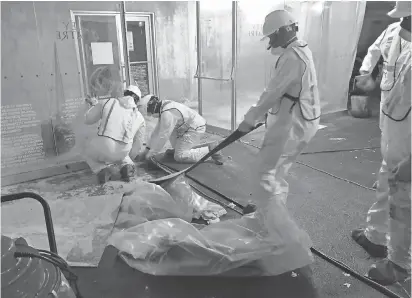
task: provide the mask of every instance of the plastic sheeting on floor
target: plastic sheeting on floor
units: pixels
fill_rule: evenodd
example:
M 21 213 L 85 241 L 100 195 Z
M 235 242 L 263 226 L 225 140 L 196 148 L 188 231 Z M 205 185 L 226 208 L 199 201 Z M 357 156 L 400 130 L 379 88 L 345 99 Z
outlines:
M 174 196 L 180 196 L 186 199 L 179 204 L 167 201 L 173 198 L 163 189 L 163 201 L 155 200 L 150 196 L 153 192 L 142 193 L 142 178 L 154 178 L 138 167 L 139 177 L 129 183 L 117 181 L 111 181 L 102 186 L 95 184 L 95 177 L 88 172 L 68 174 L 14 186 L 2 188 L 2 194 L 29 191 L 39 194 L 50 204 L 59 255 L 72 265 L 97 266 L 99 262 L 111 232 L 131 223 L 140 222 L 136 215 L 125 216 L 124 212 L 116 219 L 120 205 L 121 210 L 143 210 L 152 214 L 151 220 L 157 217 L 164 218 L 168 214 L 159 212 L 164 209 L 174 216 L 178 211 L 188 222 L 193 218 L 202 218 L 206 220 L 217 220 L 227 212 L 224 208 L 199 196 L 186 183 L 180 183 L 178 189 L 172 187 L 169 191 Z M 2 205 L 2 234 L 13 238 L 22 237 L 26 239 L 32 247 L 49 250 L 43 211 L 40 204 L 33 200 L 24 199 Z M 142 194 L 140 201 L 132 200 L 122 200 L 123 194 L 132 191 Z M 180 194 L 173 193 L 176 189 Z
M 113 233 L 108 242 L 120 250 L 122 258 L 132 267 L 142 272 L 154 275 L 208 275 L 259 276 L 278 275 L 311 264 L 313 260 L 310 250 L 312 244 L 308 235 L 297 226 L 290 216 L 286 207 L 278 200 L 274 199 L 269 207 L 238 219 L 223 221 L 203 227 L 189 223 L 192 206 L 190 197 L 181 194 L 186 192 L 184 178 L 180 177 L 175 182 L 164 185 L 164 189 L 158 186 L 144 182 L 133 192 L 127 194 L 124 199 L 129 202 L 127 210 L 121 209 L 116 227 L 123 229 Z

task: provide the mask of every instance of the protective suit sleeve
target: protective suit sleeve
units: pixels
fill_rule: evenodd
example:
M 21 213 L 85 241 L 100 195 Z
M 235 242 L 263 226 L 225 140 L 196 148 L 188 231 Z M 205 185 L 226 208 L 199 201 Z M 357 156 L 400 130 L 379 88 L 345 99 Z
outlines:
M 404 98 L 411 99 L 412 94 L 411 91 L 411 85 L 412 75 L 411 73 L 412 67 L 410 64 L 404 75 L 402 87 L 402 97 Z
M 381 34 L 369 48 L 367 54 L 364 59 L 361 67 L 360 70 L 361 73 L 371 73 L 382 55 L 380 47 L 382 41 L 386 34 L 388 29 L 384 30 Z
M 297 54 L 293 52 L 287 52 L 279 58 L 277 68 L 276 66 L 275 72 L 264 92 L 262 93 L 258 102 L 251 107 L 246 114 L 244 120 L 249 124 L 253 126 L 259 121 L 263 121 L 266 113 L 277 103 L 288 90 L 292 84 L 300 83 L 304 72 L 305 66 L 304 62 L 298 58 Z
M 150 150 L 148 154 L 148 157 L 152 156 L 160 152 L 163 148 L 172 133 L 175 128 L 178 119 L 169 111 L 163 112 L 155 129 L 152 135 L 148 146 Z
M 100 120 L 102 115 L 103 109 L 105 105 L 110 99 L 106 99 L 108 100 L 101 101 L 97 104 L 88 109 L 86 113 L 85 114 L 85 124 L 90 125 L 91 125 L 99 121 Z
M 99 102 L 99 103 L 87 110 L 85 114 L 85 121 L 84 119 L 85 124 L 90 125 L 91 125 L 97 122 L 101 117 L 103 108 L 103 104 Z
M 137 132 L 134 137 L 133 144 L 132 148 L 129 154 L 130 158 L 131 157 L 133 161 L 142 149 L 145 142 L 146 136 L 146 123 L 144 119 L 138 131 Z

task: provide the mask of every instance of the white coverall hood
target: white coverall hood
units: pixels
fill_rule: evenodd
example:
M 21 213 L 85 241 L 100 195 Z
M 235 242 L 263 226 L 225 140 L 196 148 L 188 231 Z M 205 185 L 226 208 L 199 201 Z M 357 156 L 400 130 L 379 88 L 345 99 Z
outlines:
M 271 50 L 270 50 L 272 55 L 276 56 L 280 56 L 281 54 L 285 52 L 285 48 L 279 47 L 275 48 L 271 48 Z
M 118 98 L 118 100 L 121 106 L 127 109 L 132 109 L 137 107 L 137 106 L 134 101 L 133 97 L 129 96 L 126 96 Z

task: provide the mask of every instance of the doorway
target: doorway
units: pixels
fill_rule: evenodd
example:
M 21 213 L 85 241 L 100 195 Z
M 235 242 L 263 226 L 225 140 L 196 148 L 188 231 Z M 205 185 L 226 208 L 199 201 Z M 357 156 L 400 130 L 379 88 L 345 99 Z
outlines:
M 124 64 L 123 43 L 121 32 L 121 25 L 120 14 L 116 13 L 90 12 L 84 12 L 72 11 L 72 21 L 80 33 L 77 40 L 75 40 L 78 64 L 81 71 L 80 82 L 83 95 L 95 96 L 102 99 L 121 95 L 122 83 L 124 79 L 122 68 Z
M 126 85 L 137 84 L 142 92 L 142 96 L 153 93 L 158 93 L 158 85 L 156 77 L 153 18 L 153 14 L 125 13 L 126 30 L 122 32 L 121 12 L 99 12 L 71 11 L 72 21 L 80 33 L 75 41 L 78 67 L 81 71 L 80 82 L 83 96 L 94 96 L 100 99 L 121 96 Z
M 126 13 L 125 19 L 126 21 L 126 35 L 128 59 L 129 80 L 129 84 L 137 84 L 142 92 L 142 96 L 149 94 L 158 94 L 158 86 L 156 76 L 156 69 L 155 58 L 154 41 L 153 14 L 148 14 L 146 15 L 134 13 Z

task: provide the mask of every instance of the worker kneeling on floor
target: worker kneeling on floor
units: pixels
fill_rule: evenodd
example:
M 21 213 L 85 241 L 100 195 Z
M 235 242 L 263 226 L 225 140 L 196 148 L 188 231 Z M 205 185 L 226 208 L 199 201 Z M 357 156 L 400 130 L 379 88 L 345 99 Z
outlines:
M 166 151 L 166 155 L 172 155 L 177 162 L 186 163 L 194 163 L 198 161 L 205 155 L 215 148 L 219 144 L 216 142 L 207 146 L 199 148 L 192 148 L 200 143 L 201 137 L 206 131 L 206 120 L 194 110 L 181 103 L 169 100 L 160 100 L 157 96 L 151 95 L 147 95 L 142 100 L 140 104 L 143 113 L 147 113 L 147 115 L 159 119 L 145 150 L 141 152 L 138 158 L 139 161 L 147 160 L 161 151 L 168 140 L 169 140 L 173 148 Z M 218 164 L 223 164 L 223 157 L 219 152 L 211 157 Z
M 99 183 L 102 184 L 110 180 L 111 173 L 109 166 L 113 164 L 119 164 L 122 166 L 120 170 L 121 178 L 126 181 L 130 181 L 135 172 L 135 166 L 132 160 L 137 156 L 144 144 L 145 132 L 145 121 L 143 116 L 138 110 L 137 105 L 141 97 L 141 90 L 136 86 L 129 86 L 124 92 L 124 96 L 119 98 L 112 98 L 99 102 L 95 99 L 88 100 L 91 106 L 85 115 L 85 122 L 88 126 L 94 124 L 100 120 L 100 124 L 96 135 L 90 139 L 85 151 L 85 158 L 92 171 L 97 175 Z

